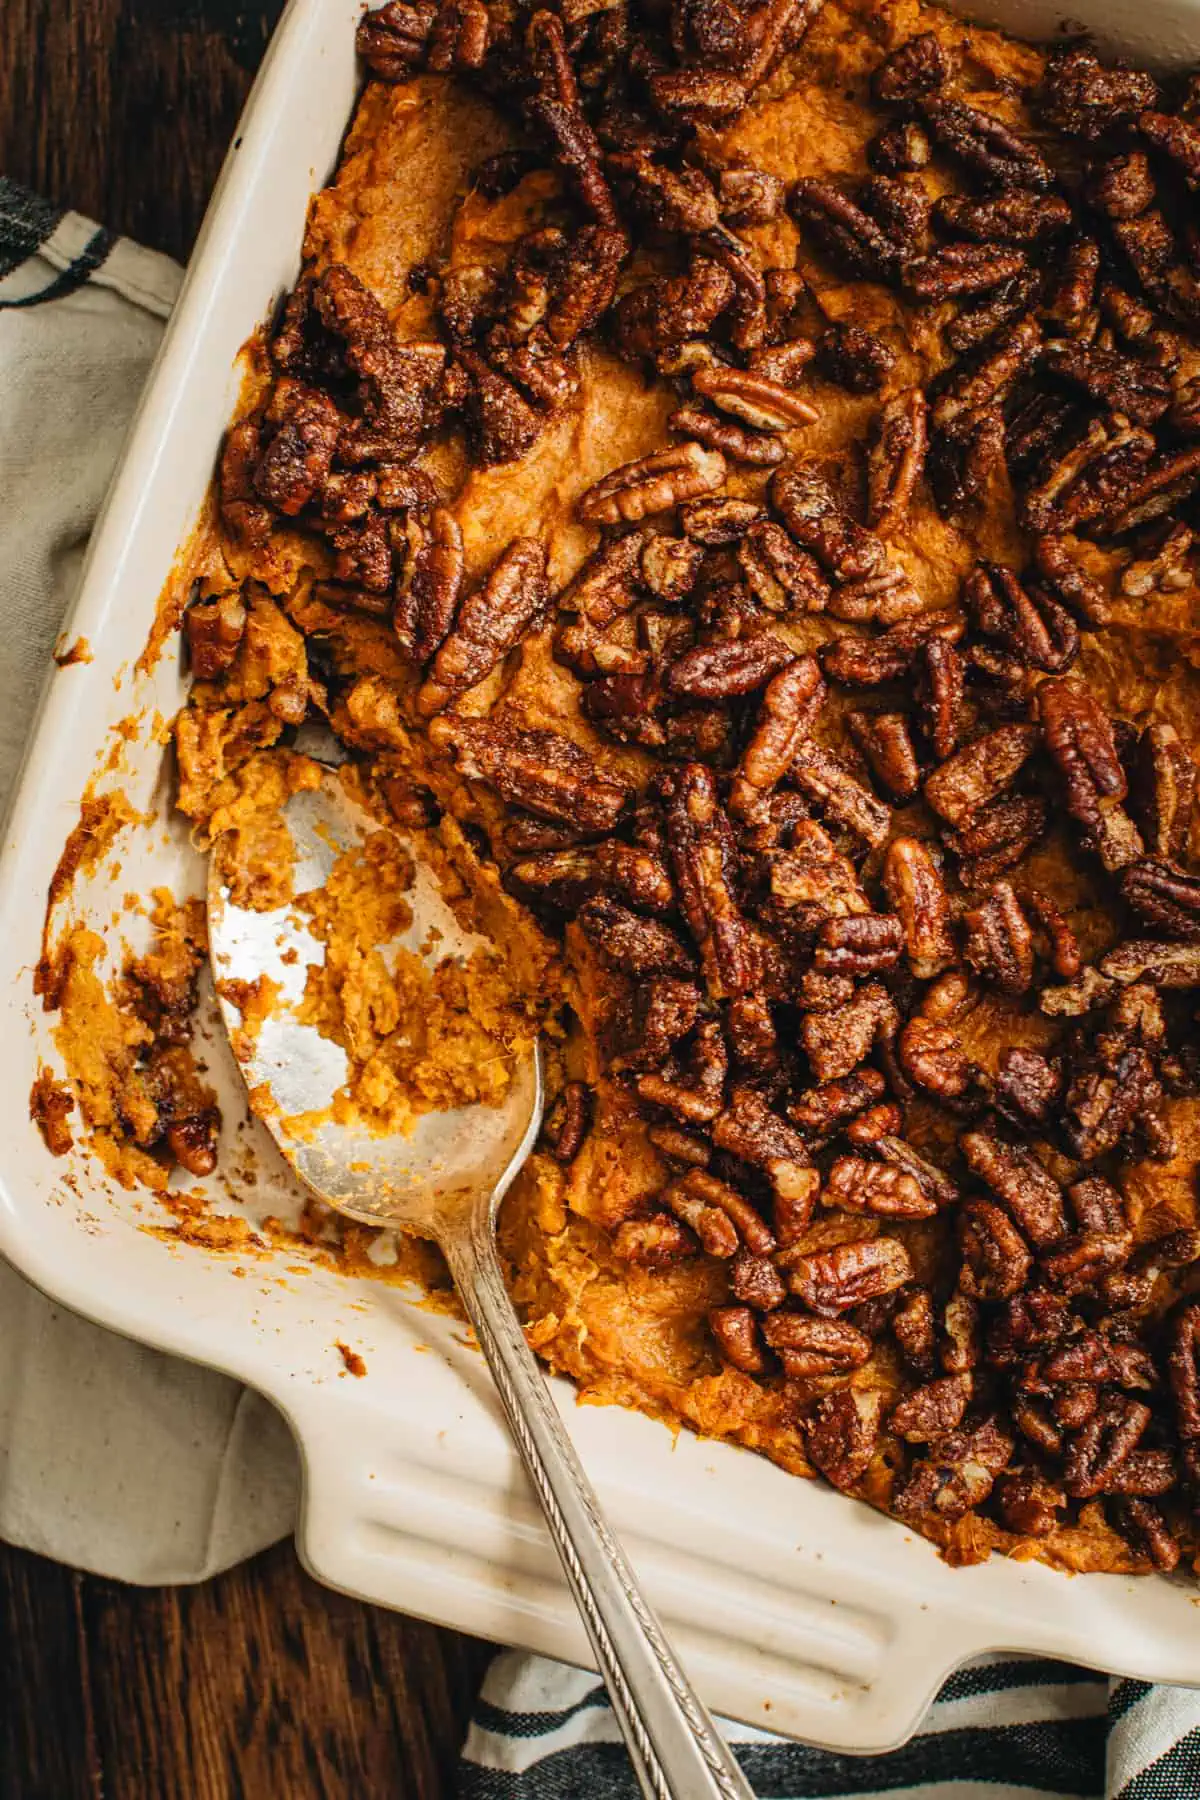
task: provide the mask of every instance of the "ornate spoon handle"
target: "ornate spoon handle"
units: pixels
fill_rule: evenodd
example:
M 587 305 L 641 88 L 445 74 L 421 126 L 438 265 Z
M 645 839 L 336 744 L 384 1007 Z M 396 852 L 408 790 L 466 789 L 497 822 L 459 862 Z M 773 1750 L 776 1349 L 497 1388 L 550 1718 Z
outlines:
M 507 1418 L 592 1644 L 643 1793 L 654 1800 L 753 1800 L 752 1791 L 678 1663 L 621 1550 L 601 1515 L 597 1498 L 569 1439 L 506 1291 L 489 1222 L 477 1216 L 441 1246 L 496 1384 Z

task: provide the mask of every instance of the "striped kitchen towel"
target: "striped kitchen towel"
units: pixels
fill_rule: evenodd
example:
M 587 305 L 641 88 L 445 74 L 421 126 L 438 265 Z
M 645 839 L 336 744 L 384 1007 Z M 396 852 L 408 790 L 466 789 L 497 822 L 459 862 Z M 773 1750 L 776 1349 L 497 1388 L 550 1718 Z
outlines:
M 760 1800 L 803 1800 L 836 1796 L 843 1800 L 1200 1800 L 1200 1693 L 1130 1680 L 1112 1681 L 1075 1665 L 998 1655 L 976 1659 L 947 1680 L 916 1735 L 899 1750 L 864 1758 L 814 1749 L 727 1720 L 719 1722 Z M 505 1651 L 492 1662 L 475 1708 L 459 1772 L 458 1800 L 638 1800 L 638 1792 L 603 1685 L 592 1674 L 544 1659 Z

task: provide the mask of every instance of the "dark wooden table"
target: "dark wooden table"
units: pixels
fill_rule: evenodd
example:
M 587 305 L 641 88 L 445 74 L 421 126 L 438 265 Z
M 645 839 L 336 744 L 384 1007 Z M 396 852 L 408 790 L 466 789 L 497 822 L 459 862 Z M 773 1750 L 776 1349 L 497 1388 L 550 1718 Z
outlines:
M 451 1794 L 454 1757 L 488 1651 L 479 1643 L 332 1595 L 306 1577 L 288 1544 L 198 1589 L 138 1590 L 86 1576 L 0 1545 L 0 1800 L 351 1800 L 438 1800 Z M 182 259 L 187 257 L 229 138 L 283 0 L 0 0 L 0 172 Z

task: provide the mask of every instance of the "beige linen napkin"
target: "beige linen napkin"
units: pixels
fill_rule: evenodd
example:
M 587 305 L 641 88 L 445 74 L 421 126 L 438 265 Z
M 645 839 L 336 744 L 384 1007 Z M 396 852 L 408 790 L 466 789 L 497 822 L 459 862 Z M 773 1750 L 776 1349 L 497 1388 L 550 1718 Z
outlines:
M 200 1580 L 288 1534 L 295 1522 L 298 1459 L 288 1429 L 270 1404 L 225 1376 L 171 1359 L 95 1327 L 46 1299 L 0 1261 L 0 1537 L 65 1562 L 124 1580 L 156 1584 Z M 0 816 L 5 810 L 66 605 L 73 595 L 86 543 L 182 277 L 174 262 L 99 230 L 76 213 L 59 213 L 0 178 Z

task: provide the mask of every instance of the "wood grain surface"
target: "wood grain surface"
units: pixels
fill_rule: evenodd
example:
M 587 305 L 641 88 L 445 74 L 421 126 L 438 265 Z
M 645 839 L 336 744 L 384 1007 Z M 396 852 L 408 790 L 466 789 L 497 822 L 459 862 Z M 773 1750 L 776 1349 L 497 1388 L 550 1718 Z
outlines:
M 411 1800 L 449 1800 L 455 1754 L 489 1649 L 479 1643 L 334 1595 L 304 1575 L 289 1544 L 197 1589 L 141 1590 L 90 1577 L 0 1545 L 0 1800 Z M 0 0 L 0 173 L 184 260 L 282 0 Z

